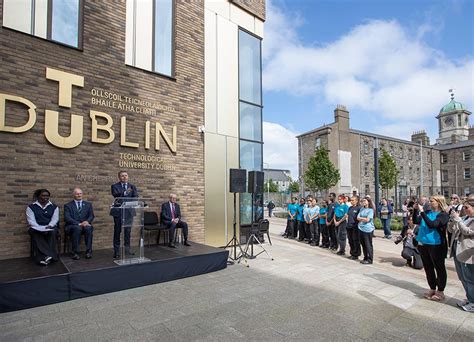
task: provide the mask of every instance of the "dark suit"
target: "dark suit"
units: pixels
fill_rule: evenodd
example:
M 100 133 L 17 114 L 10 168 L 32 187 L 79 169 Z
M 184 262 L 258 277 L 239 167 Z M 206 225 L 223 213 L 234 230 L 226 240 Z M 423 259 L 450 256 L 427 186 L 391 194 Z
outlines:
M 188 227 L 187 223 L 181 220 L 181 215 L 180 208 L 179 204 L 175 203 L 174 206 L 174 217 L 171 208 L 171 202 L 168 201 L 162 204 L 161 211 L 161 223 L 170 229 L 170 243 L 172 243 L 174 238 L 176 228 L 182 228 L 183 233 L 185 242 L 187 241 L 188 235 Z M 177 218 L 179 219 L 178 223 L 171 222 L 173 218 Z
M 122 228 L 122 218 L 125 224 L 124 235 L 124 245 L 127 254 L 130 250 L 130 237 L 131 225 L 136 212 L 132 209 L 127 209 L 124 213 L 125 217 L 122 217 L 122 210 L 120 207 L 124 201 L 127 201 L 126 197 L 131 199 L 138 197 L 138 191 L 136 187 L 131 183 L 127 183 L 127 190 L 125 191 L 121 182 L 117 182 L 111 186 L 111 192 L 114 198 L 116 199 L 114 203 L 114 207 L 111 208 L 110 215 L 114 217 L 114 233 L 113 240 L 114 254 L 119 256 L 120 246 L 120 236 Z
M 64 208 L 65 234 L 71 235 L 72 243 L 72 249 L 73 253 L 77 253 L 79 251 L 79 247 L 81 234 L 84 234 L 86 248 L 86 252 L 92 252 L 92 247 L 93 229 L 92 225 L 84 227 L 78 225 L 85 220 L 91 224 L 94 219 L 94 215 L 92 205 L 90 202 L 82 201 L 81 209 L 79 210 L 74 200 L 64 205 Z

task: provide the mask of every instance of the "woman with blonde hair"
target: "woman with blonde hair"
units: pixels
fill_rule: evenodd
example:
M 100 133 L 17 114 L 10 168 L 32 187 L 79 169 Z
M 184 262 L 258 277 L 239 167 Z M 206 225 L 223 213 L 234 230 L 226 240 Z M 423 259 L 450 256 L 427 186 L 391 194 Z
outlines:
M 430 290 L 424 294 L 424 298 L 436 301 L 441 301 L 445 299 L 444 290 L 447 280 L 447 276 L 445 264 L 445 258 L 447 249 L 446 236 L 446 232 L 449 216 L 446 211 L 447 205 L 444 196 L 436 195 L 430 198 L 430 202 L 431 210 L 425 211 L 422 205 L 415 204 L 413 218 L 413 223 L 419 224 L 419 228 L 417 237 L 418 245 L 418 249 L 420 253 Z
M 466 215 L 464 218 L 461 218 L 458 211 L 452 209 L 450 212 L 451 219 L 448 225 L 448 231 L 452 233 L 451 250 L 451 256 L 454 256 L 455 267 L 459 278 L 465 290 L 467 299 L 457 304 L 459 306 L 464 310 L 468 312 L 474 312 L 474 195 L 470 195 L 463 203 L 463 209 Z

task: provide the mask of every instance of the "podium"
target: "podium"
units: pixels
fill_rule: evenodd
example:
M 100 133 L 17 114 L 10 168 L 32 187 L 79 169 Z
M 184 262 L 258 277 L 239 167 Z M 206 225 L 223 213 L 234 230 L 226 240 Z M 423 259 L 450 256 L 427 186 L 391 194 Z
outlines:
M 124 197 L 116 197 L 111 209 L 111 210 L 120 213 L 121 223 L 122 223 L 120 247 L 120 259 L 113 261 L 119 265 L 125 265 L 136 264 L 150 261 L 151 260 L 144 255 L 144 210 L 147 206 L 145 200 L 142 198 Z M 138 241 L 134 240 L 138 230 Z M 131 255 L 130 251 L 134 251 L 134 255 Z M 129 240 L 129 245 L 126 244 Z

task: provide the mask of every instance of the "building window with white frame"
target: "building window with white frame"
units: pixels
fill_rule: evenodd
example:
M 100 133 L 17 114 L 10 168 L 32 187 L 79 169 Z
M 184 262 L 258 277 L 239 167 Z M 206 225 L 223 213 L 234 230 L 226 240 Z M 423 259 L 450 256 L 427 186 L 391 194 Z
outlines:
M 321 144 L 321 140 L 320 137 L 317 137 L 315 140 L 315 148 L 316 150 L 320 148 Z
M 448 158 L 447 154 L 443 153 L 441 155 L 441 164 L 446 164 L 448 162 Z
M 448 182 L 448 171 L 446 170 L 442 170 L 441 173 L 441 181 L 444 182 Z
M 368 141 L 364 141 L 363 146 L 364 154 L 368 154 L 369 152 L 369 145 Z
M 12 29 L 31 35 L 76 48 L 81 48 L 82 44 L 83 0 L 3 0 L 3 26 Z
M 464 171 L 464 179 L 471 179 L 471 173 L 470 168 L 465 168 Z
M 167 76 L 174 77 L 174 0 L 127 0 L 126 7 L 126 32 L 125 55 L 125 63 L 135 67 Z
M 471 155 L 470 151 L 464 151 L 463 154 L 463 161 L 469 161 L 471 159 Z

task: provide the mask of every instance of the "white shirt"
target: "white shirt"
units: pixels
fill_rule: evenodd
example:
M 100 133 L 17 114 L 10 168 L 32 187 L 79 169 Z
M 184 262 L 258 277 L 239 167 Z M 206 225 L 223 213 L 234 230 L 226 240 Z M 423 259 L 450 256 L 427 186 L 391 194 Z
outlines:
M 26 210 L 27 221 L 29 226 L 33 229 L 40 231 L 45 231 L 46 227 L 46 226 L 42 226 L 37 223 L 34 213 L 29 206 L 28 206 Z M 58 207 L 56 207 L 51 220 L 47 226 L 53 227 L 55 227 L 57 224 L 59 220 L 59 211 Z M 48 206 L 53 204 L 49 201 L 44 207 L 40 206 L 42 205 L 37 201 L 32 204 L 37 205 L 43 209 L 47 208 Z

